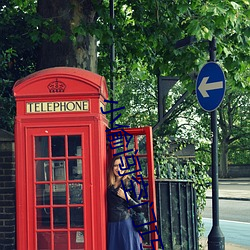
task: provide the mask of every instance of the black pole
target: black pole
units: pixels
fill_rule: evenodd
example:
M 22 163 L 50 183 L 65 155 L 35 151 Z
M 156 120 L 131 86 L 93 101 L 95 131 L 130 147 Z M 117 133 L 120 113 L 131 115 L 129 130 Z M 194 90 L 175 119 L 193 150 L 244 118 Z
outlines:
M 159 74 L 157 78 L 158 80 L 158 122 L 160 122 L 163 116 L 163 114 L 165 110 L 163 110 L 163 108 L 161 104 L 160 95 L 160 77 Z
M 208 250 L 224 250 L 225 248 L 225 239 L 219 225 L 219 196 L 218 173 L 218 140 L 217 117 L 217 110 L 215 110 L 211 112 L 211 129 L 213 137 L 212 140 L 212 203 L 213 221 L 213 225 L 211 230 L 208 236 Z M 216 57 L 215 53 L 216 49 L 216 42 L 214 36 L 212 40 L 209 44 L 210 61 L 216 61 Z
M 212 41 L 209 41 L 209 51 L 210 59 L 209 61 L 215 62 L 216 60 L 216 41 L 214 36 L 212 39 Z
M 111 95 L 110 100 L 113 101 L 114 99 L 114 90 L 115 92 L 114 85 L 114 71 L 115 53 L 115 44 L 113 39 L 112 44 L 110 47 L 110 89 Z M 114 0 L 110 0 L 110 30 L 113 35 L 114 27 L 114 23 L 113 25 L 115 15 L 114 12 Z M 114 103 L 112 102 L 110 103 L 111 107 L 111 110 L 115 109 L 114 108 Z M 111 112 L 111 122 L 114 118 L 114 112 Z M 111 128 L 113 128 L 113 123 L 111 123 Z

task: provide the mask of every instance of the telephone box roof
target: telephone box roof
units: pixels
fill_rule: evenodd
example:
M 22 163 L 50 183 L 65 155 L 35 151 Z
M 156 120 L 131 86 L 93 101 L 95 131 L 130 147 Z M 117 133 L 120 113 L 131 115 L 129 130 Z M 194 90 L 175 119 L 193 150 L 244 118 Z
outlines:
M 15 97 L 20 96 L 28 96 L 26 95 L 32 96 L 43 95 L 43 90 L 42 86 L 46 84 L 46 88 L 49 82 L 58 81 L 58 82 L 67 80 L 72 83 L 72 80 L 81 84 L 74 87 L 72 84 L 69 84 L 72 92 L 78 91 L 78 95 L 82 91 L 89 91 L 96 94 L 100 94 L 104 96 L 104 98 L 108 99 L 108 93 L 105 78 L 95 73 L 85 70 L 79 68 L 67 67 L 53 67 L 55 68 L 50 68 L 38 71 L 25 77 L 21 79 L 16 82 L 13 88 L 14 95 Z M 88 85 L 88 87 L 85 86 Z

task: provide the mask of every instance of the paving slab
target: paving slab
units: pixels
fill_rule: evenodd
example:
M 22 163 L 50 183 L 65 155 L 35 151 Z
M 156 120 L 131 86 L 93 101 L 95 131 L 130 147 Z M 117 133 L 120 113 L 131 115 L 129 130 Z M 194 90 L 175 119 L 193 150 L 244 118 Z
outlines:
M 226 241 L 225 246 L 225 250 L 250 250 L 250 247 L 246 247 L 230 243 L 227 243 Z M 202 246 L 202 250 L 208 250 L 207 238 L 203 237 L 202 237 L 200 241 L 200 243 Z
M 219 182 L 219 199 L 226 199 L 245 200 L 250 200 L 250 178 L 236 178 L 232 179 L 220 179 Z M 209 188 L 206 192 L 206 197 L 208 198 L 212 198 L 212 188 Z M 237 185 L 237 190 L 232 188 L 233 185 Z M 228 185 L 228 189 L 224 187 Z

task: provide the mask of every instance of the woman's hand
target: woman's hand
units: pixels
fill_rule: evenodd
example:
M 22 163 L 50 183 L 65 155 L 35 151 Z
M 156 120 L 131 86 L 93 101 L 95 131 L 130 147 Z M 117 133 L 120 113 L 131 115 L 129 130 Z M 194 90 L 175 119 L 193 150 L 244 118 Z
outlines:
M 117 192 L 117 195 L 123 199 L 126 200 L 126 196 L 124 190 L 121 188 L 119 188 Z M 127 199 L 130 200 L 131 198 L 129 194 L 127 192 Z

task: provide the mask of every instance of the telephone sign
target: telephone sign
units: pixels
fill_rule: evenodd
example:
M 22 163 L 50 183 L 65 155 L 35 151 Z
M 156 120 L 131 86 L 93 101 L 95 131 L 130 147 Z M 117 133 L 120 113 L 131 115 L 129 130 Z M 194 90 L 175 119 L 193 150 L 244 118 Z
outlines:
M 225 79 L 224 74 L 221 68 L 217 63 L 213 62 L 208 62 L 210 63 L 205 64 L 201 70 L 197 78 L 196 85 L 196 94 L 198 101 L 200 105 L 204 110 L 209 112 L 214 110 L 218 108 L 222 101 L 224 97 L 225 91 Z

